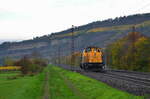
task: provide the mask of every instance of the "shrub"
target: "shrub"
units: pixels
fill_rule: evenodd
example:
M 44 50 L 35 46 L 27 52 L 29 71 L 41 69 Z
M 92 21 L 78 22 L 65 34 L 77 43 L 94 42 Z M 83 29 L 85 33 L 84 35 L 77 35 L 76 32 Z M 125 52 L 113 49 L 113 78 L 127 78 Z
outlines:
M 15 62 L 15 65 L 23 67 L 21 69 L 22 74 L 26 74 L 33 75 L 38 73 L 42 71 L 45 66 L 47 65 L 46 61 L 43 60 L 45 59 L 31 59 L 27 57 L 23 57 L 23 58 Z

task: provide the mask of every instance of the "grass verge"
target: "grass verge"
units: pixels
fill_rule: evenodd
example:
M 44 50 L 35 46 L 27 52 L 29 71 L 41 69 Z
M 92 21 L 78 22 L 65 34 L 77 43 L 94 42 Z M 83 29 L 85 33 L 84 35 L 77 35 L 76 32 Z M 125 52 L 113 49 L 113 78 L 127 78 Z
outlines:
M 76 96 L 68 86 L 62 77 L 58 72 L 56 69 L 56 67 L 48 67 L 49 73 L 49 87 L 50 95 L 50 99 L 81 99 L 77 96 Z
M 144 97 L 140 96 L 135 96 L 126 92 L 121 91 L 113 88 L 105 84 L 98 81 L 85 76 L 81 75 L 78 73 L 73 72 L 62 69 L 58 67 L 50 65 L 52 66 L 49 67 L 50 73 L 50 79 L 51 79 L 49 84 L 50 84 L 51 99 L 144 99 Z M 86 98 L 82 98 L 85 96 L 86 96 Z M 67 78 L 67 82 L 66 80 Z M 71 83 L 71 87 L 70 85 Z

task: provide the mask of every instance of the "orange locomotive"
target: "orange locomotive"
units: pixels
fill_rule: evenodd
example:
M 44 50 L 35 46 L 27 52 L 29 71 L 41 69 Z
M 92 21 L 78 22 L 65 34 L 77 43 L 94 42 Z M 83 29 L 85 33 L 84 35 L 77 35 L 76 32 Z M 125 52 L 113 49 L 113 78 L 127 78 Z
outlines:
M 91 70 L 95 69 L 93 70 L 104 70 L 104 67 L 105 63 L 104 65 L 103 53 L 100 48 L 96 47 L 90 47 L 92 46 L 88 47 L 83 50 L 82 57 L 82 61 L 80 65 L 81 69 L 87 70 L 91 69 Z

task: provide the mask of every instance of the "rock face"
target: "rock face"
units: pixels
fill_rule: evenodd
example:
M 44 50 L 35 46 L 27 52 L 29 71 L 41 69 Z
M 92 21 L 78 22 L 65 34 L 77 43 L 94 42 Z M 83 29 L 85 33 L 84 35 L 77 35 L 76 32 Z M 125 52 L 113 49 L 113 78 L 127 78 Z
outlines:
M 136 31 L 137 31 L 147 36 L 150 36 L 150 14 L 139 14 L 141 15 L 136 15 L 125 17 L 123 17 L 117 18 L 113 20 L 111 19 L 103 21 L 99 21 L 95 22 L 82 26 L 80 26 L 74 30 L 75 50 L 76 51 L 80 51 L 86 47 L 92 45 L 94 46 L 105 47 L 109 44 L 120 38 L 125 36 L 128 33 L 132 31 L 132 29 L 131 29 L 134 24 L 136 24 Z M 46 35 L 41 37 L 37 37 L 31 40 L 28 40 L 20 42 L 6 42 L 0 45 L 0 64 L 2 64 L 4 57 L 8 57 L 6 56 L 12 57 L 17 59 L 18 58 L 22 57 L 22 56 L 30 54 L 36 51 L 36 52 L 40 53 L 43 57 L 50 59 L 52 57 L 57 57 L 58 55 L 58 51 L 60 48 L 60 55 L 67 55 L 70 53 L 71 45 L 71 29 L 70 29 L 57 33 L 53 33 L 50 35 Z

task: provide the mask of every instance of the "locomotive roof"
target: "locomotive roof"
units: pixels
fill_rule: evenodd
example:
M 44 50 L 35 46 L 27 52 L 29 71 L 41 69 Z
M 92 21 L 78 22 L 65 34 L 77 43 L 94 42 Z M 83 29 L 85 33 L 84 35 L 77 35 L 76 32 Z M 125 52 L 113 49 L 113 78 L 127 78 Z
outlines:
M 98 48 L 100 47 L 93 46 L 89 46 L 84 49 L 93 48 Z

